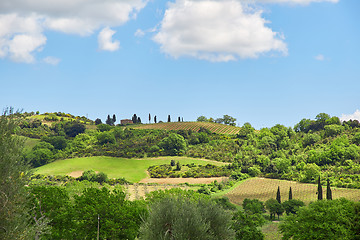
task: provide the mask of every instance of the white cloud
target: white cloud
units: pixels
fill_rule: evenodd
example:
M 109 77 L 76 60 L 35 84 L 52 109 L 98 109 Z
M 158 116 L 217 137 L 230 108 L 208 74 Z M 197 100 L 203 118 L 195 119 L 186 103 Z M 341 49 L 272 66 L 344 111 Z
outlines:
M 138 37 L 142 37 L 146 34 L 145 33 L 143 30 L 139 29 L 137 29 L 134 35 L 134 36 Z
M 352 114 L 342 114 L 342 116 L 340 118 L 341 121 L 356 120 L 360 121 L 360 110 L 358 109 Z
M 336 3 L 340 0 L 250 0 L 246 2 L 252 2 L 269 3 L 277 3 L 294 4 L 303 5 L 307 5 L 313 2 L 327 2 Z
M 34 62 L 34 52 L 39 51 L 43 48 L 46 42 L 46 38 L 44 34 L 45 30 L 53 30 L 68 34 L 74 34 L 82 36 L 89 36 L 99 29 L 107 26 L 112 27 L 120 26 L 136 16 L 137 12 L 144 8 L 148 0 L 93 0 L 89 1 L 85 0 L 54 0 L 50 1 L 46 0 L 0 0 L 0 58 L 8 58 L 20 62 Z M 30 43 L 25 43 L 24 39 L 30 40 Z M 116 45 L 114 41 L 112 48 Z
M 43 59 L 43 63 L 44 62 L 48 64 L 53 65 L 55 66 L 59 64 L 61 60 L 58 58 L 50 56 L 46 57 Z
M 112 30 L 108 27 L 106 27 L 99 33 L 98 38 L 99 49 L 101 50 L 110 51 L 115 51 L 119 49 L 120 43 L 118 40 L 114 41 L 113 42 L 112 37 L 116 32 Z
M 320 54 L 314 57 L 314 58 L 319 61 L 324 61 L 325 59 L 324 55 Z
M 260 55 L 271 52 L 278 52 L 287 56 L 287 47 L 280 34 L 272 31 L 269 27 L 265 26 L 268 22 L 261 16 L 262 12 L 245 7 L 238 1 L 234 0 L 225 0 L 221 1 L 211 0 L 178 0 L 174 3 L 169 3 L 169 7 L 166 11 L 158 33 L 154 36 L 154 40 L 161 45 L 161 50 L 167 54 L 175 58 L 186 56 L 212 61 L 226 61 L 235 60 L 241 58 L 256 58 Z
M 3 58 L 9 57 L 12 61 L 19 62 L 31 63 L 35 62 L 35 59 L 31 53 L 35 51 L 41 51 L 46 42 L 46 37 L 42 33 L 43 30 L 41 26 L 39 26 L 38 22 L 41 22 L 42 19 L 34 15 L 32 15 L 25 17 L 21 17 L 16 14 L 8 14 L 6 15 L 0 15 L 0 57 Z

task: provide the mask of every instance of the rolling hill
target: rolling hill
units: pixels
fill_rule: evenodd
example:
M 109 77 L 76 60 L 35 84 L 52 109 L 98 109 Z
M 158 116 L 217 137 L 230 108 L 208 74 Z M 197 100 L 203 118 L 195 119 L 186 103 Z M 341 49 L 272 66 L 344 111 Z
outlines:
M 137 125 L 131 128 L 138 129 L 153 129 L 174 130 L 190 130 L 195 131 L 197 132 L 200 128 L 201 127 L 205 128 L 214 133 L 223 134 L 236 134 L 240 131 L 240 127 L 226 125 L 217 123 L 205 122 L 168 122 L 164 123 L 148 124 Z

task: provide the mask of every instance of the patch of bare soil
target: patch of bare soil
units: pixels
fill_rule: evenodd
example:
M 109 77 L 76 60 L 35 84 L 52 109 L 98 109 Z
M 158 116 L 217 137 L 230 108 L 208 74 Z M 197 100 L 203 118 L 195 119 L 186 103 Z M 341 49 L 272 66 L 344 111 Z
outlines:
M 66 175 L 77 178 L 81 176 L 82 176 L 83 172 L 84 171 L 73 171 L 73 172 L 66 174 Z M 100 172 L 96 171 L 94 172 L 98 173 Z
M 221 182 L 229 179 L 227 178 L 229 177 L 213 177 L 209 178 L 146 178 L 141 180 L 140 183 L 148 183 L 167 184 L 179 184 L 183 183 L 196 184 L 209 184 L 216 180 L 219 182 Z
M 82 176 L 83 171 L 74 171 L 66 175 L 77 178 L 81 176 Z

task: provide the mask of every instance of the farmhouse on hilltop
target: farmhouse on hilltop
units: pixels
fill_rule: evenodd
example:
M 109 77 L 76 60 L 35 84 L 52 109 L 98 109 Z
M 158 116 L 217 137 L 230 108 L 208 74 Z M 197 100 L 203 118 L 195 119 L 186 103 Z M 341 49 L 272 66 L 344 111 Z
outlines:
M 123 119 L 119 122 L 121 122 L 121 125 L 133 124 L 133 121 L 129 119 Z

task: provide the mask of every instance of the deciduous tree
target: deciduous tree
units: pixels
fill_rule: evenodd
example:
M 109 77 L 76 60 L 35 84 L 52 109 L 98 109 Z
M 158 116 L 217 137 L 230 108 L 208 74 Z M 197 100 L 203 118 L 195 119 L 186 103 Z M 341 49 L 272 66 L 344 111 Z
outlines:
M 285 220 L 280 224 L 279 228 L 283 235 L 283 239 L 310 239 L 314 240 L 331 239 L 356 239 L 356 230 L 352 227 L 356 218 L 355 209 L 355 203 L 343 198 L 330 201 L 318 201 L 311 203 L 306 207 L 301 207 L 296 214 L 291 214 L 285 218 Z
M 29 167 L 22 159 L 21 154 L 23 143 L 19 138 L 13 135 L 17 124 L 16 120 L 14 117 L 12 109 L 6 109 L 0 117 L 0 239 L 8 240 L 19 239 L 34 239 L 37 233 L 42 233 L 42 226 L 40 220 L 36 230 L 36 225 L 31 223 L 30 210 L 28 204 L 28 193 L 25 187 L 29 179 Z

